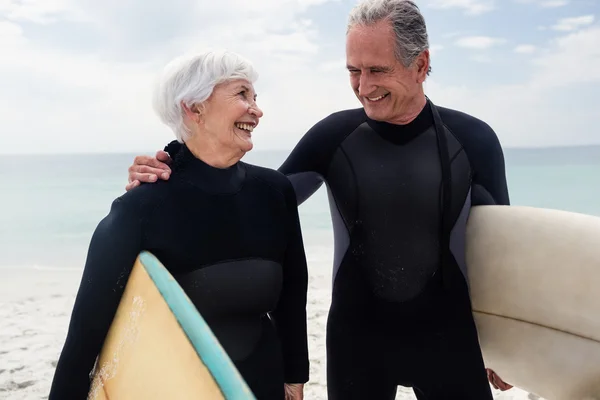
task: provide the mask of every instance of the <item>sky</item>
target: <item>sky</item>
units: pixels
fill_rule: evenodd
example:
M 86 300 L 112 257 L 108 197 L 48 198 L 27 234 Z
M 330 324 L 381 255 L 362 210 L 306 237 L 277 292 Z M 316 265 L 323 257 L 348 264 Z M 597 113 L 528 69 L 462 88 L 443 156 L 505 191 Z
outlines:
M 334 111 L 361 106 L 351 90 L 345 64 L 345 30 L 348 14 L 357 0 L 103 0 L 0 0 L 0 153 L 154 152 L 175 138 L 172 132 L 158 120 L 151 107 L 152 84 L 164 65 L 182 53 L 209 48 L 224 48 L 241 53 L 255 64 L 261 76 L 255 86 L 264 116 L 253 137 L 256 150 L 291 149 L 311 126 Z M 600 144 L 600 4 L 600 0 L 419 0 L 418 4 L 426 18 L 431 48 L 432 73 L 428 78 L 424 90 L 435 104 L 464 111 L 490 124 L 505 147 L 527 147 Z

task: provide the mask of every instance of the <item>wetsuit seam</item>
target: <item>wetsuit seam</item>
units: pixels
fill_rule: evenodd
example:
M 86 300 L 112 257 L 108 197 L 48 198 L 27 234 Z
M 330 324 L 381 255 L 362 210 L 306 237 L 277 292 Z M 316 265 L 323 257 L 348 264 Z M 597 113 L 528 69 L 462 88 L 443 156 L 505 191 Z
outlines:
M 464 151 L 464 148 L 462 146 L 461 148 L 457 150 L 455 154 L 449 159 L 450 164 L 452 164 L 457 157 Z
M 473 183 L 475 171 L 474 169 L 468 153 L 463 143 L 460 139 L 448 125 L 442 122 L 443 127 L 448 130 L 448 131 L 457 142 L 459 143 L 460 147 L 454 155 L 450 160 L 451 165 L 458 156 L 463 152 L 467 160 L 469 167 L 469 182 L 468 187 L 470 188 Z M 469 191 L 466 192 L 462 205 L 466 201 Z M 456 224 L 456 220 L 455 220 L 452 227 Z
M 343 143 L 354 133 L 355 133 L 360 126 L 367 122 L 366 119 L 361 119 L 355 127 L 342 137 L 338 144 L 334 146 L 331 152 L 328 157 L 329 159 L 325 165 L 323 165 L 323 171 L 328 171 L 330 168 L 334 158 L 334 156 L 337 150 L 342 148 Z M 316 172 L 318 171 L 313 171 Z
M 445 124 L 442 119 L 442 124 L 460 145 L 460 148 L 455 156 L 451 159 L 450 163 L 459 155 L 461 151 L 464 152 L 466 158 L 469 165 L 469 172 L 470 180 L 473 181 L 474 176 L 476 172 L 474 168 L 468 152 L 465 147 L 463 142 L 446 123 Z
M 309 174 L 313 173 L 317 175 L 322 182 L 325 180 L 324 176 L 322 173 L 315 171 L 303 171 L 299 172 L 296 172 L 284 175 L 288 178 L 288 179 L 292 177 L 299 176 L 297 175 Z
M 216 266 L 224 264 L 245 261 L 268 261 L 276 263 L 283 266 L 283 262 L 280 260 L 262 257 L 237 257 L 239 258 L 220 259 L 219 261 L 211 263 L 205 263 L 201 264 L 194 270 L 189 272 L 192 273 L 208 267 Z
M 342 154 L 346 160 L 351 172 L 355 190 L 356 190 L 355 197 L 356 204 L 354 220 L 355 220 L 355 226 L 358 222 L 359 217 L 360 213 L 360 200 L 358 182 L 355 170 L 353 165 L 348 155 L 342 146 L 340 146 L 340 150 Z M 352 234 L 350 228 L 349 223 L 344 216 L 338 206 L 338 202 L 333 193 L 332 194 L 335 201 L 336 207 L 345 225 L 349 236 Z

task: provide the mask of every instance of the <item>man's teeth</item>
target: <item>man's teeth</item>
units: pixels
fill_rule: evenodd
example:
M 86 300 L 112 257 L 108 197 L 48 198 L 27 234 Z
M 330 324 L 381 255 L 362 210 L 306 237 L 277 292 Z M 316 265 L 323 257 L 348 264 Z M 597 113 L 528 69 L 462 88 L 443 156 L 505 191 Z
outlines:
M 376 97 L 372 98 L 368 97 L 369 100 L 372 101 L 378 101 L 384 98 L 387 95 L 383 95 Z
M 254 126 L 249 124 L 243 123 L 236 123 L 235 126 L 239 128 L 247 131 L 252 132 L 254 128 Z

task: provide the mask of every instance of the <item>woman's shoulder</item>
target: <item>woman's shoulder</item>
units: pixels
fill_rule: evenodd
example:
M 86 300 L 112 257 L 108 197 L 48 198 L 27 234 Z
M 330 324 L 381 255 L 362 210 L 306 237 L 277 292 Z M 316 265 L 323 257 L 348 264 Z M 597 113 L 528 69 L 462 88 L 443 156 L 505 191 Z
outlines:
M 281 194 L 284 196 L 294 195 L 293 186 L 287 177 L 282 173 L 274 169 L 252 164 L 244 163 L 247 173 L 247 178 L 255 182 Z
M 146 215 L 166 198 L 169 192 L 168 187 L 171 185 L 166 181 L 159 181 L 155 183 L 144 183 L 124 193 L 115 199 L 112 204 L 112 208 L 116 209 L 140 216 Z

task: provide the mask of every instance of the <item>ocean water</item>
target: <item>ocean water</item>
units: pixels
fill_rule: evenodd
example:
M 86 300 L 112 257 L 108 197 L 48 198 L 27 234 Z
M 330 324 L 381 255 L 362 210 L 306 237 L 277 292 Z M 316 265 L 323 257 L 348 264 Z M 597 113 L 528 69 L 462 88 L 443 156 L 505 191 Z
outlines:
M 91 234 L 100 220 L 108 213 L 112 200 L 123 193 L 127 178 L 127 170 L 135 154 L 105 154 L 101 155 L 5 155 L 0 157 L 0 210 L 0 268 L 39 268 L 46 269 L 81 268 L 84 263 Z M 553 208 L 596 215 L 600 215 L 600 146 L 540 149 L 506 149 L 505 154 L 509 187 L 512 204 Z M 321 188 L 317 193 L 300 207 L 301 222 L 307 246 L 327 246 L 332 236 L 330 216 L 325 189 Z M 245 156 L 244 161 L 269 167 L 277 168 L 286 157 L 287 151 L 254 151 Z M 325 247 L 324 251 L 333 251 Z

